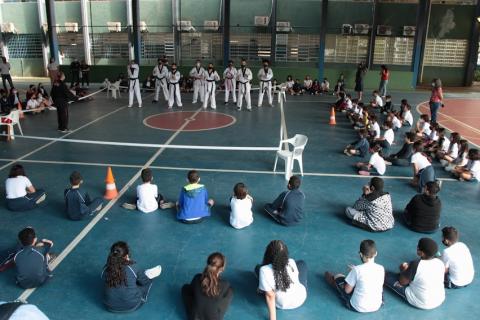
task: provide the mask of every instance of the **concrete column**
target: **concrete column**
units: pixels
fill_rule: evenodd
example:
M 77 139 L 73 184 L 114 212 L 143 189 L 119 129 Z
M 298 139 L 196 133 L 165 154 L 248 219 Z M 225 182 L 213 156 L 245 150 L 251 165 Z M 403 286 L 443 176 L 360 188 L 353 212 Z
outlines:
M 471 86 L 473 82 L 474 78 L 474 74 L 476 67 L 478 57 L 478 53 L 480 37 L 480 21 L 476 19 L 480 17 L 480 1 L 477 1 L 476 9 L 474 17 L 472 24 L 471 34 L 469 43 L 470 43 L 465 71 L 465 75 L 464 86 Z
M 133 21 L 132 33 L 133 37 L 132 37 L 134 53 L 135 61 L 139 64 L 140 64 L 141 52 L 140 53 L 141 48 L 141 44 L 140 23 L 140 7 L 139 0 L 132 0 L 132 23 Z
M 9 60 L 8 47 L 7 47 L 3 37 L 3 34 L 0 33 L 0 45 L 1 55 L 7 58 L 7 60 Z M 0 9 L 0 24 L 4 22 L 3 19 L 2 11 Z M 0 4 L 1 6 L 4 2 L 4 0 L 0 0 Z
M 55 13 L 54 0 L 45 0 L 46 16 L 48 28 L 48 33 L 50 53 L 50 56 L 55 58 L 56 63 L 60 63 L 59 58 L 59 50 L 57 34 L 56 25 L 56 18 Z
M 92 65 L 91 45 L 90 30 L 90 26 L 91 22 L 89 18 L 89 12 L 88 8 L 89 0 L 81 0 L 80 3 L 81 8 L 82 24 L 83 41 L 84 49 L 84 57 L 85 61 L 88 65 Z
M 129 40 L 129 44 L 128 49 L 129 47 L 129 60 L 134 60 L 135 58 L 134 50 L 133 45 L 133 19 L 132 4 L 132 0 L 128 0 L 126 1 L 127 9 L 127 28 L 129 36 L 128 38 Z
M 272 0 L 272 7 L 270 20 L 271 40 L 271 48 L 270 61 L 270 65 L 273 65 L 275 62 L 276 37 L 277 33 L 276 31 L 277 13 L 277 0 Z
M 420 0 L 418 5 L 416 27 L 416 31 L 414 41 L 413 57 L 412 68 L 413 73 L 411 86 L 415 89 L 417 83 L 421 83 L 423 75 L 423 65 L 424 47 L 426 42 L 428 30 L 428 26 L 430 14 L 431 4 L 431 0 Z
M 223 65 L 224 69 L 228 64 L 228 60 L 230 59 L 230 5 L 231 1 L 229 0 L 223 0 L 223 6 L 222 10 L 223 14 L 223 25 L 222 29 L 223 33 Z
M 318 67 L 318 79 L 320 82 L 323 80 L 325 72 L 324 73 L 325 61 L 325 45 L 327 30 L 328 8 L 328 0 L 322 0 L 321 15 L 321 19 L 320 24 L 321 22 L 320 35 L 319 44 Z
M 377 11 L 378 0 L 374 0 L 372 4 L 372 27 L 371 29 L 369 42 L 367 56 L 367 60 L 366 64 L 369 69 L 372 67 L 374 58 L 374 52 L 376 35 L 378 23 L 378 9 Z

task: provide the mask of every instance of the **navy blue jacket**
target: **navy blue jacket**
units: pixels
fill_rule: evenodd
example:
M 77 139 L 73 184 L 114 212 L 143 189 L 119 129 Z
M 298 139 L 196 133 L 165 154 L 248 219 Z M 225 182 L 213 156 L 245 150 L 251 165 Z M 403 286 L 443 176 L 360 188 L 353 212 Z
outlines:
M 50 274 L 48 267 L 46 255 L 50 250 L 50 245 L 45 242 L 44 246 L 39 247 L 27 246 L 18 251 L 14 258 L 17 273 L 16 278 L 18 284 L 23 288 L 31 288 L 38 287 L 46 281 Z
M 270 207 L 274 210 L 277 210 L 280 214 L 277 216 L 280 222 L 285 225 L 293 225 L 299 223 L 303 218 L 303 209 L 305 197 L 304 193 L 298 189 L 286 191 L 280 194 Z

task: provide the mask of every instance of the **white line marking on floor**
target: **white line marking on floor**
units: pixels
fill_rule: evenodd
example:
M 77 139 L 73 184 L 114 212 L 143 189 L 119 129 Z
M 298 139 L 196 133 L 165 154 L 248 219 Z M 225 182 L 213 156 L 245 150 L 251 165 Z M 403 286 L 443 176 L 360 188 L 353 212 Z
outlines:
M 155 166 L 150 166 L 151 169 L 178 171 L 188 171 L 194 169 L 203 172 L 237 173 L 248 174 L 256 174 L 275 175 L 284 174 L 281 172 L 277 172 L 262 170 L 252 170 L 230 169 L 188 167 Z M 29 163 L 54 164 L 59 165 L 68 165 L 91 166 L 126 168 L 143 168 L 144 166 L 140 165 L 126 164 L 104 163 L 76 162 L 42 160 L 25 160 L 22 162 Z M 327 173 L 314 172 L 304 172 L 304 176 L 330 177 L 349 178 L 359 178 L 363 179 L 367 178 L 371 178 L 371 176 L 364 176 L 353 174 Z M 388 179 L 409 180 L 413 178 L 410 176 L 380 176 L 384 179 Z M 438 178 L 438 180 L 447 181 L 457 181 L 456 179 L 450 178 Z M 0 161 L 11 161 L 11 159 L 0 159 Z M 296 175 L 301 173 L 295 172 Z
M 105 118 L 117 112 L 126 108 L 126 105 L 125 105 L 114 110 L 89 122 L 70 132 L 60 137 L 59 139 L 63 139 L 92 124 L 104 119 Z M 6 168 L 11 166 L 11 165 L 32 155 L 40 151 L 57 142 L 57 140 L 56 140 L 45 144 L 20 157 L 15 160 L 8 163 L 0 167 L 0 171 Z
M 59 264 L 68 256 L 83 239 L 104 216 L 109 210 L 123 195 L 133 184 L 140 176 L 143 169 L 150 166 L 167 148 L 162 147 L 148 160 L 126 184 L 119 192 L 116 198 L 112 199 L 85 227 L 65 248 L 49 266 L 53 272 Z M 164 143 L 167 145 L 171 143 L 191 121 L 185 119 L 185 123 Z M 24 291 L 18 298 L 18 300 L 26 300 L 37 288 L 32 288 Z M 194 115 L 198 114 L 203 109 L 199 108 Z

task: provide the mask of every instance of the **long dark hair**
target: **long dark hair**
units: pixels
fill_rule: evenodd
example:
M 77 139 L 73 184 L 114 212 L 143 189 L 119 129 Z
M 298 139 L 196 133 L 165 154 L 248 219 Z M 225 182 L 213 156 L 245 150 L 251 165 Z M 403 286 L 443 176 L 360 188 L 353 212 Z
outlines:
M 134 263 L 131 261 L 126 258 L 129 254 L 129 248 L 127 243 L 123 241 L 118 241 L 112 245 L 107 261 L 104 272 L 105 278 L 107 284 L 110 288 L 119 286 L 126 283 L 125 269 L 124 267 Z
M 215 252 L 210 254 L 207 260 L 207 265 L 204 270 L 201 276 L 201 282 L 202 292 L 209 297 L 215 297 L 219 295 L 219 279 L 220 273 L 224 270 L 226 263 L 226 258 L 221 252 Z
M 14 178 L 18 176 L 26 176 L 23 166 L 19 164 L 17 164 L 13 166 L 12 167 L 9 174 L 9 178 Z
M 290 286 L 293 283 L 288 274 L 287 270 L 287 266 L 289 259 L 289 255 L 287 246 L 280 240 L 274 240 L 269 243 L 266 249 L 263 260 L 263 265 L 267 265 L 271 264 L 274 273 L 274 277 L 276 289 L 285 292 Z

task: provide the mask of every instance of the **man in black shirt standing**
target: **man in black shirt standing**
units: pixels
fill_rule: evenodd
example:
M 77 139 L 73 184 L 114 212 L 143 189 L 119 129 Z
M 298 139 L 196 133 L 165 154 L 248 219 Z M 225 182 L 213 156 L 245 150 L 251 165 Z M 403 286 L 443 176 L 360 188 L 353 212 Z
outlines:
M 80 72 L 81 65 L 78 59 L 74 58 L 74 59 L 71 63 L 70 68 L 72 77 L 71 82 L 71 87 L 75 86 L 79 84 L 79 80 Z
M 54 106 L 57 108 L 58 126 L 58 130 L 64 133 L 69 132 L 68 125 L 68 109 L 69 101 L 77 101 L 78 99 L 67 87 L 64 81 L 66 76 L 60 71 L 58 79 L 54 81 L 50 95 L 53 101 Z

